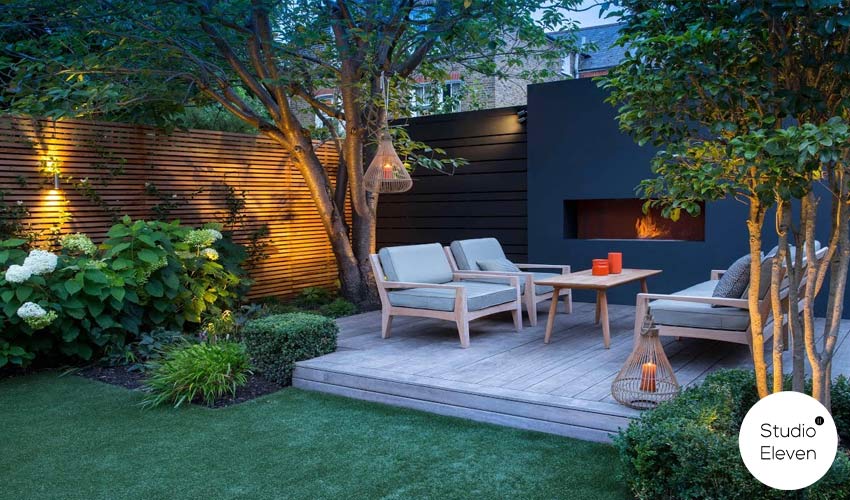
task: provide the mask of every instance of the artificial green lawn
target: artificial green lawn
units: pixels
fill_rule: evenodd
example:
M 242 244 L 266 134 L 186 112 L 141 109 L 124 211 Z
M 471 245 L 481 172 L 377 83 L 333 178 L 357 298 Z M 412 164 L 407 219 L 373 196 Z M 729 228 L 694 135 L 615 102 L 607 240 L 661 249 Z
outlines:
M 44 373 L 0 381 L 0 498 L 76 499 L 121 498 L 344 498 L 548 498 L 593 499 L 624 498 L 628 495 L 618 479 L 617 455 L 612 447 L 543 434 L 516 430 L 292 389 L 223 409 L 192 408 L 141 410 L 139 393 L 78 377 Z

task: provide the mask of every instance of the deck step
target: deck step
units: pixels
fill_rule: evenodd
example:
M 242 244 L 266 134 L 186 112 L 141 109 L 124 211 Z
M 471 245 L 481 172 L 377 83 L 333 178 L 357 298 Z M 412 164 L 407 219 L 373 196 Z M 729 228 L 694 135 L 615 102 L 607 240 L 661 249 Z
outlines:
M 297 363 L 293 378 L 293 386 L 337 395 L 500 425 L 555 434 L 594 442 L 610 442 L 613 435 L 639 413 L 618 405 L 543 394 L 538 395 L 495 387 L 486 387 L 418 376 L 400 377 L 398 373 L 384 374 L 379 370 L 359 368 L 351 369 L 343 365 L 325 362 L 321 358 Z

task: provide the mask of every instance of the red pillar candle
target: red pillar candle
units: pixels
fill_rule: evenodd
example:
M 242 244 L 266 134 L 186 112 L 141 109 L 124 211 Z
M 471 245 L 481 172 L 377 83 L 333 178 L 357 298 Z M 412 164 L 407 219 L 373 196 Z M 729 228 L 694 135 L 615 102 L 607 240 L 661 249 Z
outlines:
M 391 164 L 386 164 L 382 166 L 383 178 L 386 179 L 392 179 L 393 177 L 393 168 Z
M 608 260 L 609 272 L 613 274 L 618 274 L 622 272 L 622 253 L 618 252 L 612 252 L 608 254 Z
M 642 365 L 641 373 L 640 390 L 646 392 L 656 392 L 656 364 L 650 361 Z
M 593 259 L 592 264 L 592 275 L 597 276 L 605 276 L 609 274 L 609 268 L 607 259 Z

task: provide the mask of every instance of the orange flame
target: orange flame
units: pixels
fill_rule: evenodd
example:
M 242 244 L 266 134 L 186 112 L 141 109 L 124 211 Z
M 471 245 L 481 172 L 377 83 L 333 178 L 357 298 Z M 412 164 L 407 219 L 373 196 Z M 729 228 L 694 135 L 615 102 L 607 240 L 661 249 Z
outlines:
M 662 225 L 658 223 L 652 213 L 652 212 L 638 217 L 635 223 L 635 230 L 639 239 L 656 239 L 661 238 L 667 235 Z

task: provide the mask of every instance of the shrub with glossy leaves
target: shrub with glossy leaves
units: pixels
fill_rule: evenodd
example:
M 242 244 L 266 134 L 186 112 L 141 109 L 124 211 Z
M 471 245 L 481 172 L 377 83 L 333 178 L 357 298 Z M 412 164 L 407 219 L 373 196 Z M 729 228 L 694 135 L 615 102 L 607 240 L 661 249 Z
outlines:
M 336 348 L 338 327 L 332 319 L 314 314 L 300 313 L 290 313 L 263 317 L 247 322 L 241 330 L 241 336 L 246 345 L 254 367 L 266 378 L 282 385 L 288 385 L 291 381 L 295 362 L 312 358 L 333 352 Z
M 237 388 L 245 384 L 250 373 L 250 363 L 244 346 L 239 343 L 227 341 L 214 344 L 205 343 L 184 345 L 167 350 L 162 358 L 148 365 L 149 375 L 145 383 L 147 394 L 143 401 L 144 407 L 153 407 L 165 404 L 172 404 L 176 407 L 195 401 L 211 405 L 224 396 L 235 394 Z
M 615 439 L 623 466 L 623 476 L 635 497 L 641 499 L 762 499 L 785 498 L 785 493 L 768 488 L 753 477 L 743 464 L 738 447 L 738 431 L 746 413 L 758 400 L 753 372 L 740 370 L 726 370 L 709 375 L 701 386 L 686 390 L 677 398 L 643 414 L 639 420 L 635 421 Z M 806 498 L 837 499 L 850 498 L 850 484 L 847 473 L 850 468 L 850 458 L 844 453 L 839 453 L 829 473 L 817 483 L 806 490 Z

